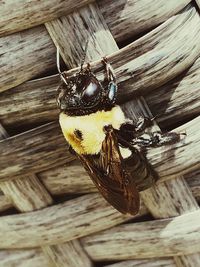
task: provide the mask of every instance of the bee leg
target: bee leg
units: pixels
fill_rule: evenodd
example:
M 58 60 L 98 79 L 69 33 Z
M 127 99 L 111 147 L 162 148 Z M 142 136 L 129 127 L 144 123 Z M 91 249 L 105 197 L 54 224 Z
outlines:
M 142 147 L 158 147 L 164 145 L 171 145 L 180 141 L 181 136 L 182 135 L 174 132 L 164 133 L 162 133 L 158 131 L 159 132 L 147 133 L 146 133 L 143 135 L 134 139 L 132 142 L 133 145 L 138 145 Z
M 120 126 L 119 133 L 119 135 L 122 135 L 126 140 L 130 141 L 135 138 L 143 134 L 146 128 L 150 127 L 152 125 L 152 121 L 153 119 L 146 117 L 140 117 L 136 123 L 130 120 L 128 122 L 124 123 Z
M 68 149 L 70 153 L 70 154 L 75 155 L 76 155 L 76 153 L 74 149 L 73 149 L 71 145 L 70 144 Z
M 106 77 L 109 82 L 113 82 L 116 83 L 116 79 L 113 68 L 112 67 L 110 63 L 109 63 L 107 58 L 105 57 L 102 58 L 102 63 L 104 64 L 106 71 Z

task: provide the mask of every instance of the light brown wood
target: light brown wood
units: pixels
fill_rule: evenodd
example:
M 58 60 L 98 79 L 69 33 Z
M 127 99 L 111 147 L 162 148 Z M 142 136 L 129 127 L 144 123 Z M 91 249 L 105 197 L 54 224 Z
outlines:
M 49 205 L 52 204 L 52 199 L 51 197 L 45 188 L 37 178 L 36 176 L 32 175 L 28 177 L 19 178 L 13 181 L 8 181 L 2 182 L 0 183 L 0 187 L 4 194 L 9 198 L 11 202 L 18 210 L 22 212 L 26 212 L 35 210 L 40 209 Z
M 26 169 L 33 173 L 38 171 L 50 167 L 48 166 L 59 165 L 63 163 L 71 161 L 74 158 L 67 151 L 68 146 L 64 139 L 60 129 L 55 123 L 51 123 L 41 127 L 36 128 L 33 130 L 14 137 L 13 138 L 9 138 L 1 142 L 0 141 L 0 146 L 7 143 L 7 148 L 6 146 L 2 147 L 2 157 L 4 153 L 4 160 L 1 161 L 1 168 L 2 174 L 13 176 L 12 175 L 17 172 L 23 175 L 26 173 L 25 169 Z
M 190 173 L 184 176 L 187 182 L 191 188 L 192 192 L 195 197 L 198 203 L 199 201 L 200 203 L 200 171 L 198 168 L 197 170 Z
M 24 29 L 30 28 L 36 25 L 43 24 L 46 20 L 51 20 L 64 14 L 70 13 L 84 5 L 92 1 L 90 0 L 67 0 L 69 1 L 59 0 L 60 1 L 52 0 L 43 1 L 41 2 L 36 0 L 32 1 L 28 0 L 23 1 L 19 0 L 10 0 L 5 3 L 7 4 L 1 3 L 0 8 L 0 36 L 9 34 L 16 31 L 20 31 Z
M 179 267 L 195 267 L 199 265 L 200 258 L 200 254 L 190 254 L 189 257 L 184 255 L 181 257 L 174 257 L 176 264 Z
M 50 35 L 56 46 L 60 48 L 60 53 L 63 59 L 67 65 L 71 68 L 75 67 L 80 66 L 81 60 L 84 54 L 84 50 L 88 39 L 88 45 L 86 57 L 86 61 L 94 61 L 102 58 L 105 54 L 108 55 L 118 50 L 118 47 L 106 25 L 104 20 L 99 10 L 95 4 L 90 4 L 76 12 L 65 17 L 62 17 L 54 21 L 49 22 L 45 24 Z
M 42 210 L 21 214 L 5 216 L 0 219 L 0 229 L 4 229 L 0 233 L 0 238 L 2 242 L 0 244 L 0 249 L 17 248 L 27 248 L 57 244 L 94 233 L 114 226 L 130 219 L 131 217 L 126 215 L 122 215 L 113 208 L 98 194 L 89 194 L 57 205 L 45 208 Z M 145 210 L 141 205 L 140 213 L 135 217 L 143 215 L 146 209 Z
M 179 11 L 191 1 L 189 0 L 184 0 L 175 2 L 171 0 L 167 2 L 163 0 L 156 1 L 153 6 L 149 0 L 130 0 L 125 2 L 122 0 L 116 2 L 110 1 L 102 0 L 98 2 L 101 11 L 110 29 L 112 29 L 112 33 L 119 42 L 125 35 L 128 37 L 133 36 L 141 32 L 146 31 L 159 24 Z M 1 6 L 0 31 L 0 36 L 8 34 L 35 26 L 54 19 L 64 15 L 69 14 L 75 9 L 76 10 L 81 6 L 91 2 L 90 0 L 62 1 L 51 1 L 49 0 L 44 2 L 32 1 L 28 9 L 26 8 L 30 0 L 22 1 L 17 1 L 10 0 L 5 6 Z M 14 12 L 9 12 L 11 7 Z M 26 14 L 24 17 L 24 10 L 26 10 Z
M 7 210 L 13 207 L 13 205 L 10 199 L 7 197 L 1 194 L 0 195 L 0 212 L 6 211 Z
M 91 267 L 94 265 L 93 264 L 88 257 L 82 247 L 79 241 L 80 240 L 73 240 L 73 241 L 62 244 L 53 245 L 49 247 L 43 247 L 43 249 L 49 256 L 52 260 L 52 261 L 56 263 L 56 267 L 67 267 L 65 266 L 73 267 L 82 266 L 87 267 Z
M 41 250 L 37 249 L 34 249 L 30 250 L 9 250 L 11 251 L 5 250 L 1 250 L 0 253 L 0 266 L 3 267 L 48 267 L 52 267 L 48 261 L 44 256 Z
M 147 103 L 154 116 L 157 116 L 156 119 L 160 126 L 165 128 L 169 127 L 171 128 L 179 122 L 187 120 L 200 114 L 200 107 L 199 103 L 200 99 L 200 92 L 199 88 L 200 84 L 200 58 L 198 58 L 192 66 L 186 71 L 170 82 L 163 86 L 153 91 L 149 94 L 144 97 Z
M 119 263 L 108 265 L 104 265 L 104 267 L 174 267 L 176 266 L 173 259 L 168 258 L 166 259 L 157 259 L 139 260 L 131 260 L 123 261 Z
M 101 233 L 86 237 L 82 241 L 87 252 L 93 260 L 116 260 L 159 257 L 175 256 L 194 253 L 200 251 L 200 226 L 199 222 L 200 218 L 200 210 L 182 215 L 175 218 L 138 223 L 119 226 Z
M 35 209 L 40 209 L 47 206 L 52 203 L 52 199 L 48 192 L 37 178 L 36 176 L 32 175 L 29 177 L 25 177 L 17 179 L 14 181 L 8 181 L 2 182 L 0 183 L 0 187 L 4 194 L 13 204 L 19 211 L 24 212 L 31 211 Z M 2 134 L 4 135 L 0 136 L 0 140 L 2 140 L 9 137 L 8 134 L 2 125 L 0 123 L 0 130 Z
M 194 7 L 169 19 L 153 31 L 133 43 L 119 52 L 114 56 L 110 58 L 111 62 L 115 68 L 122 66 L 121 70 L 116 71 L 120 84 L 124 79 L 129 81 L 126 82 L 126 97 L 135 92 L 139 90 L 151 90 L 157 87 L 171 79 L 191 65 L 195 60 L 199 54 L 200 48 L 199 42 L 200 18 Z M 34 34 L 32 28 L 30 37 L 26 32 L 24 34 L 23 43 L 14 44 L 15 39 L 21 39 L 21 35 L 13 36 L 9 38 L 9 48 L 5 39 L 9 37 L 3 37 L 0 40 L 6 53 L 2 54 L 2 68 L 6 71 L 7 75 L 0 78 L 1 86 L 1 91 L 11 88 L 29 79 L 43 70 L 49 70 L 49 66 L 55 67 L 55 48 L 52 49 L 52 43 L 48 35 L 38 32 Z M 45 67 L 41 65 L 36 68 L 41 61 L 45 63 Z M 39 51 L 45 50 L 41 59 Z M 18 61 L 18 58 L 24 58 L 28 59 L 25 61 Z M 34 52 L 32 46 L 33 42 L 37 52 Z M 176 38 L 176 31 L 179 31 L 179 38 Z M 132 78 L 134 78 L 135 87 L 132 86 L 133 82 Z M 98 69 L 102 64 L 97 65 Z M 123 57 L 119 54 L 123 52 Z M 49 48 L 50 53 L 46 52 Z M 14 64 L 15 70 L 12 69 Z M 12 37 L 14 41 L 10 41 Z M 80 58 L 76 59 L 80 62 Z M 29 41 L 26 44 L 25 40 Z M 42 43 L 40 46 L 41 40 L 42 38 Z M 26 48 L 24 53 L 24 46 Z M 21 49 L 16 48 L 21 47 Z
M 125 34 L 127 39 L 131 37 L 142 33 L 152 29 L 154 27 L 163 22 L 175 14 L 186 6 L 190 2 L 189 0 L 177 1 L 172 0 L 168 1 L 162 0 L 158 0 L 153 2 L 153 4 L 151 0 L 127 0 L 129 1 L 121 0 L 117 1 L 107 0 L 100 0 L 98 2 L 102 13 L 106 19 L 106 22 L 111 30 L 113 35 L 117 41 L 122 41 Z M 115 12 L 112 11 L 115 10 Z
M 25 31 L 22 33 L 17 33 L 7 36 L 0 38 L 1 56 L 0 54 L 1 70 L 4 75 L 1 75 L 0 80 L 1 85 L 0 92 L 6 90 L 24 82 L 38 75 L 44 74 L 48 70 L 55 68 L 55 49 L 50 38 L 45 30 L 44 26 L 40 26 L 40 27 L 36 29 L 34 28 L 29 31 Z
M 73 161 L 66 165 L 57 167 L 43 172 L 36 176 L 43 180 L 41 181 L 52 195 L 73 194 L 93 193 L 98 191 L 97 189 L 79 162 Z M 193 172 L 186 175 L 187 181 L 194 197 L 196 198 L 198 203 L 200 199 L 200 178 L 199 180 L 200 175 L 199 170 Z M 12 207 L 13 207 L 12 201 L 3 195 L 0 195 L 0 211 L 4 211 Z M 156 203 L 157 206 L 160 203 Z

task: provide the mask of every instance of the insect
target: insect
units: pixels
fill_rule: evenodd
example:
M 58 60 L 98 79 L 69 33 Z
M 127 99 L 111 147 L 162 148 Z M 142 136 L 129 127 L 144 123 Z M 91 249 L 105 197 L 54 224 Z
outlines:
M 57 103 L 60 110 L 59 122 L 63 133 L 70 146 L 70 151 L 76 155 L 81 161 L 84 167 L 101 194 L 113 207 L 122 213 L 127 213 L 133 215 L 138 213 L 140 205 L 139 191 L 145 190 L 154 184 L 157 179 L 157 175 L 145 157 L 136 146 L 142 147 L 157 146 L 175 142 L 179 139 L 179 135 L 175 133 L 162 134 L 161 132 L 155 132 L 148 135 L 143 135 L 146 127 L 152 124 L 152 120 L 148 118 L 139 118 L 138 122 L 136 123 L 126 117 L 121 107 L 116 104 L 117 88 L 117 81 L 112 67 L 106 58 L 101 59 L 105 70 L 105 77 L 103 81 L 99 81 L 91 69 L 89 64 L 84 68 L 82 63 L 79 71 L 72 77 L 68 77 L 60 71 L 59 58 L 59 50 L 57 56 L 58 69 L 61 77 L 61 83 L 58 89 L 57 96 Z

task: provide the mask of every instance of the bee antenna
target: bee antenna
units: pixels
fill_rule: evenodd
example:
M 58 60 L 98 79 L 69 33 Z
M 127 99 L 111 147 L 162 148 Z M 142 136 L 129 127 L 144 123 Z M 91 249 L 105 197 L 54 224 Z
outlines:
M 81 63 L 81 72 L 83 70 L 83 66 L 85 62 L 86 55 L 89 41 L 87 38 L 87 40 L 84 51 L 83 57 Z
M 59 48 L 57 45 L 57 50 L 56 59 L 58 72 L 60 76 L 65 83 L 66 85 L 67 83 L 67 82 L 62 72 L 61 73 L 60 64 L 60 57 Z

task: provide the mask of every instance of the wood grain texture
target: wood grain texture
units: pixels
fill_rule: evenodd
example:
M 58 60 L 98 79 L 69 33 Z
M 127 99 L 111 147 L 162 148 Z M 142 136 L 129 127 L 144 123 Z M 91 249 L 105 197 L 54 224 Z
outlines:
M 52 199 L 50 195 L 45 188 L 37 178 L 36 176 L 32 174 L 28 177 L 19 178 L 14 181 L 8 181 L 2 182 L 0 183 L 0 187 L 5 196 L 10 199 L 13 204 L 19 211 L 24 212 L 31 211 L 35 209 L 40 209 L 49 205 L 52 203 Z M 4 133 L 4 137 L 0 135 L 0 140 L 4 140 L 4 138 L 9 138 L 8 134 L 3 126 L 0 124 L 1 131 L 0 129 L 0 131 Z
M 189 185 L 192 189 L 192 192 L 195 197 L 200 204 L 200 169 L 197 169 L 197 170 L 190 173 L 184 176 L 184 177 Z
M 107 24 L 111 29 L 113 28 L 112 32 L 117 40 L 122 40 L 122 35 L 124 36 L 128 34 L 132 36 L 142 31 L 145 31 L 159 24 L 180 10 L 190 2 L 190 0 L 183 0 L 176 3 L 171 0 L 167 2 L 162 0 L 156 1 L 155 5 L 151 5 L 149 0 L 139 0 L 141 1 L 131 0 L 128 1 L 122 0 L 115 2 L 103 0 L 98 1 L 100 9 L 103 14 Z M 28 0 L 24 1 L 16 1 L 11 0 L 5 5 L 1 5 L 0 36 L 6 35 L 18 31 L 32 27 L 54 19 L 64 15 L 69 14 L 74 10 L 77 10 L 78 8 L 91 2 L 90 0 L 62 1 L 51 1 L 49 0 L 44 2 L 32 1 Z M 119 34 L 119 27 L 116 26 L 120 24 L 121 32 Z M 14 10 L 10 13 L 10 7 Z M 129 31 L 125 30 L 127 27 Z M 18 8 L 14 8 L 15 5 Z M 147 9 L 150 12 L 146 12 Z
M 73 158 L 67 151 L 68 146 L 64 139 L 60 129 L 56 123 L 51 123 L 44 126 L 36 128 L 33 130 L 11 138 L 5 140 L 0 142 L 0 146 L 3 144 L 7 144 L 7 146 L 1 147 L 2 155 L 1 168 L 2 173 L 1 174 L 6 176 L 9 175 L 10 177 L 15 173 L 23 175 L 27 172 L 26 171 L 34 173 L 42 169 L 48 168 L 49 166 L 58 165 L 72 160 Z
M 4 195 L 1 194 L 0 197 L 0 212 L 6 211 L 7 210 L 13 207 L 13 204 L 9 198 Z
M 86 57 L 86 61 L 94 61 L 102 58 L 105 54 L 109 54 L 113 53 L 118 50 L 117 44 L 111 34 L 106 25 L 101 13 L 97 7 L 94 3 L 82 8 L 77 12 L 75 12 L 69 15 L 47 23 L 45 24 L 50 35 L 56 46 L 60 48 L 60 53 L 63 59 L 67 65 L 71 68 L 79 66 L 82 58 L 84 54 L 84 50 L 88 39 L 88 45 Z
M 46 21 L 54 19 L 64 14 L 68 14 L 79 8 L 84 5 L 88 4 L 91 0 L 70 0 L 66 1 L 62 0 L 57 1 L 55 0 L 39 1 L 35 0 L 33 1 L 27 0 L 23 1 L 21 0 L 14 1 L 16 0 L 8 0 L 5 5 L 2 1 L 0 8 L 0 36 L 9 34 L 18 31 L 25 29 L 30 28 L 37 25 L 42 24 Z M 12 10 L 12 12 L 9 11 Z
M 56 267 L 67 267 L 65 266 L 73 267 L 82 266 L 87 267 L 91 267 L 94 265 L 93 264 L 83 249 L 83 248 L 80 243 L 79 240 L 73 240 L 73 241 L 62 244 L 52 245 L 49 247 L 43 247 L 43 251 L 45 251 L 46 255 L 47 253 L 52 260 L 52 261 L 56 263 Z
M 8 181 L 2 182 L 0 183 L 0 187 L 3 192 L 10 200 L 14 207 L 16 207 L 19 211 L 24 212 L 32 211 L 34 210 L 41 209 L 53 203 L 51 196 L 50 195 L 35 175 L 31 175 L 28 177 L 19 178 L 13 181 Z
M 11 179 L 22 174 L 33 172 L 38 172 L 50 166 L 52 167 L 64 163 L 68 162 L 74 159 L 67 150 L 67 145 L 56 123 L 50 123 L 50 124 L 37 128 L 33 130 L 0 142 L 0 149 L 2 152 L 0 156 L 1 167 L 0 174 L 0 180 L 6 180 Z M 157 148 L 153 148 L 147 151 L 147 157 L 158 173 L 161 181 L 164 181 L 189 172 L 199 168 L 199 164 L 200 142 L 198 134 L 200 125 L 200 117 L 199 117 L 174 130 L 179 132 L 188 133 L 186 137 L 178 143 L 172 146 L 165 146 Z
M 41 250 L 37 249 L 32 249 L 30 250 L 1 250 L 0 253 L 0 266 L 3 267 L 48 267 L 52 267 L 48 261 L 44 256 Z
M 188 255 L 184 255 L 181 257 L 174 257 L 174 259 L 176 263 L 177 266 L 184 267 L 195 267 L 199 265 L 200 258 L 200 254 L 189 254 L 191 255 L 186 256 Z
M 200 89 L 199 91 L 200 83 L 200 59 L 199 57 L 191 67 L 176 78 L 170 82 L 165 85 L 160 87 L 153 91 L 149 94 L 145 96 L 145 99 L 153 114 L 153 115 L 157 116 L 157 121 L 161 127 L 172 127 L 182 120 L 186 120 L 192 117 L 196 116 L 200 114 L 200 107 L 199 103 L 200 99 Z
M 189 6 L 181 13 L 169 19 L 147 35 L 139 39 L 127 48 L 122 49 L 123 57 L 118 53 L 110 59 L 114 67 L 122 66 L 120 72 L 120 67 L 117 73 L 120 84 L 124 79 L 130 81 L 126 83 L 127 95 L 136 91 L 140 88 L 143 90 L 149 85 L 149 90 L 166 82 L 176 76 L 192 64 L 195 60 L 200 51 L 199 44 L 200 18 L 194 7 L 188 10 Z M 1 65 L 6 74 L 1 77 L 1 91 L 11 88 L 29 79 L 45 69 L 46 71 L 55 66 L 55 47 L 52 47 L 52 42 L 46 32 L 42 33 L 37 31 L 37 29 L 31 29 L 31 35 L 29 36 L 27 31 L 23 33 L 23 40 L 20 34 L 15 34 L 8 37 L 2 37 L 0 41 L 3 47 L 4 54 L 1 56 L 3 64 Z M 135 86 L 133 87 L 130 79 L 134 77 Z M 28 61 L 22 61 L 21 58 L 26 58 Z M 42 25 L 39 30 L 43 32 Z M 178 32 L 180 38 L 176 38 Z M 99 62 L 98 68 L 102 65 Z M 6 45 L 9 40 L 9 46 Z M 41 64 L 42 61 L 45 65 Z M 150 53 L 147 51 L 153 51 Z
M 0 81 L 1 85 L 0 92 L 6 90 L 24 82 L 40 74 L 44 73 L 49 70 L 55 67 L 55 49 L 50 38 L 45 30 L 44 26 L 40 26 L 39 28 L 14 34 L 0 38 L 0 45 L 1 49 L 0 60 L 0 66 L 2 73 L 0 77 Z
M 103 232 L 83 238 L 82 242 L 87 252 L 93 260 L 118 260 L 144 258 L 160 257 L 175 256 L 194 253 L 200 251 L 200 227 L 199 223 L 200 217 L 200 210 L 182 215 L 175 218 L 138 223 L 119 226 Z
M 104 265 L 104 267 L 174 267 L 176 266 L 173 259 L 169 258 L 165 259 L 157 259 L 139 260 L 130 260 L 124 261 L 114 264 L 108 265 Z
M 84 236 L 112 227 L 125 221 L 130 220 L 130 216 L 123 215 L 118 212 L 108 204 L 106 202 L 99 194 L 90 194 L 51 207 L 45 208 L 42 210 L 21 214 L 6 216 L 2 217 L 0 221 L 0 229 L 4 229 L 0 233 L 1 242 L 0 245 L 0 249 L 17 248 L 28 248 L 41 246 L 58 244 Z M 144 213 L 142 206 L 140 212 L 136 217 Z
M 45 186 L 52 195 L 73 194 L 93 193 L 98 191 L 92 182 L 88 175 L 83 168 L 80 162 L 74 161 L 67 164 L 51 169 L 49 169 L 36 175 L 42 180 L 42 182 Z M 190 173 L 184 176 L 184 177 L 189 185 L 192 194 L 199 203 L 200 201 L 200 170 L 195 171 Z M 14 206 L 10 199 L 3 195 L 0 195 L 0 211 L 4 211 Z M 156 205 L 160 205 L 157 202 Z M 146 212 L 147 215 L 147 209 Z
M 111 30 L 113 35 L 117 41 L 122 41 L 125 34 L 127 39 L 133 36 L 140 34 L 149 30 L 163 22 L 175 14 L 186 6 L 191 0 L 176 1 L 170 0 L 171 1 L 160 0 L 153 2 L 153 4 L 151 0 L 121 0 L 117 1 L 107 0 L 99 0 L 98 4 L 103 15 L 106 19 L 106 22 Z M 115 10 L 115 12 L 112 11 Z

